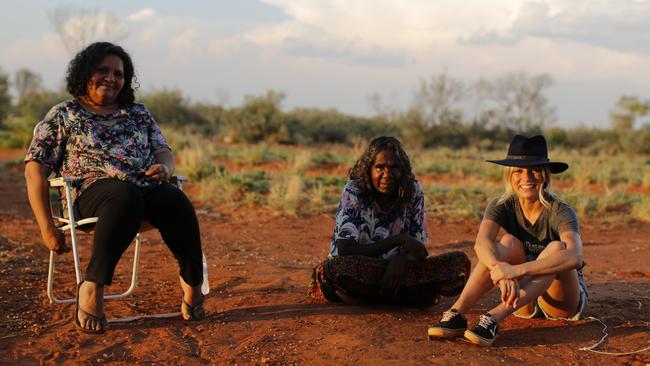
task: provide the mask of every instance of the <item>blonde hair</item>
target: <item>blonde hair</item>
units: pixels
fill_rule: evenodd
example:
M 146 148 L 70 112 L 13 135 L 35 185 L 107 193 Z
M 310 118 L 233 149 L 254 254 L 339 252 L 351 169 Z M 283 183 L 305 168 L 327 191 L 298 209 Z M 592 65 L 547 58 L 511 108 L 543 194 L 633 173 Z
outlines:
M 548 198 L 553 198 L 554 196 L 551 192 L 551 172 L 549 166 L 541 166 L 542 170 L 543 183 L 540 189 L 538 189 L 538 198 L 541 204 L 546 208 L 551 209 L 551 205 Z M 498 199 L 497 204 L 502 204 L 511 197 L 516 195 L 511 183 L 511 177 L 516 167 L 507 166 L 505 167 L 503 176 L 505 187 L 505 193 Z

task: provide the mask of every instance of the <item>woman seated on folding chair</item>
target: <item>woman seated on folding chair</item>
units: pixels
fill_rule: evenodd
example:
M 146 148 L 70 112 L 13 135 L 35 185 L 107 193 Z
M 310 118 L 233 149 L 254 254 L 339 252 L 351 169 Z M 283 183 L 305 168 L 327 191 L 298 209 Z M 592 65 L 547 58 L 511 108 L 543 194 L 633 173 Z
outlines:
M 66 77 L 67 89 L 73 98 L 54 106 L 37 126 L 25 160 L 25 174 L 29 199 L 40 229 L 43 242 L 47 248 L 60 254 L 70 251 L 63 234 L 56 226 L 51 215 L 47 178 L 53 170 L 65 177 L 78 178 L 73 203 L 79 217 L 98 217 L 94 232 L 92 254 L 83 281 L 79 284 L 74 318 L 77 328 L 90 333 L 101 333 L 108 328 L 103 305 L 104 287 L 111 284 L 116 265 L 138 231 L 143 218 L 159 230 L 164 241 L 179 262 L 182 294 L 181 310 L 184 320 L 204 319 L 203 296 L 200 291 L 202 280 L 202 254 L 198 222 L 192 204 L 182 191 L 167 182 L 174 172 L 174 161 L 170 148 L 152 116 L 145 106 L 134 102 L 134 68 L 130 56 L 119 46 L 105 42 L 97 42 L 90 45 L 76 55 L 69 64 Z
M 412 172 L 409 158 L 399 141 L 393 137 L 382 136 L 373 139 L 350 171 L 336 215 L 336 222 L 330 246 L 329 257 L 314 269 L 308 295 L 320 300 L 354 303 L 361 301 L 391 303 L 417 307 L 427 307 L 437 303 L 441 295 L 452 296 L 461 292 L 470 271 L 470 261 L 463 252 L 453 252 L 430 257 L 425 247 L 428 237 L 426 224 L 423 192 Z

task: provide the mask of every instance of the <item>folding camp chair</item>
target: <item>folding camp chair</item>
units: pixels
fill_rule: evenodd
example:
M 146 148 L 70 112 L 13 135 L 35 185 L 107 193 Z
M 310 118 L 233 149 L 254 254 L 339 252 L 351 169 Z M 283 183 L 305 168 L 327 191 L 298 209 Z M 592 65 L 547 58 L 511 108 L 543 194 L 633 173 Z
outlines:
M 73 208 L 72 193 L 74 178 L 63 177 L 49 179 L 50 187 L 58 188 L 60 193 L 64 192 L 68 210 L 61 210 L 61 216 L 53 216 L 55 220 L 62 224 L 59 229 L 70 234 L 74 262 L 76 281 L 77 285 L 83 281 L 80 263 L 77 234 L 79 231 L 91 233 L 98 218 L 93 217 L 77 220 Z M 104 300 L 124 298 L 132 294 L 137 285 L 141 244 L 140 233 L 153 229 L 152 225 L 144 220 L 135 238 L 133 265 L 130 287 L 122 293 L 104 295 Z M 76 302 L 76 297 L 61 299 L 56 297 L 53 290 L 54 280 L 55 251 L 50 251 L 47 287 L 47 293 L 50 303 L 62 304 Z M 180 312 L 173 313 L 140 315 L 114 319 L 109 319 L 108 322 L 128 322 L 145 318 L 167 318 L 179 316 Z M 205 255 L 203 255 L 203 278 L 202 293 L 205 295 L 209 293 L 209 289 L 207 273 L 207 265 Z M 182 190 L 183 176 L 176 176 L 169 181 Z

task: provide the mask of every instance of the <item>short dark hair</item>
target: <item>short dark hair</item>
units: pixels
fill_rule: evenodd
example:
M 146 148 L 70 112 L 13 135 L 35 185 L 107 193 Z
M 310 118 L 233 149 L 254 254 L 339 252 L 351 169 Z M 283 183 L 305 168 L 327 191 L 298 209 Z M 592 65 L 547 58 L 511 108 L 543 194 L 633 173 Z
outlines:
M 121 105 L 131 104 L 135 100 L 133 83 L 137 83 L 134 73 L 134 69 L 132 61 L 127 52 L 120 46 L 107 42 L 96 42 L 91 44 L 79 52 L 69 63 L 66 74 L 66 90 L 74 97 L 86 96 L 87 92 L 87 85 L 94 71 L 104 58 L 108 55 L 115 55 L 121 58 L 124 68 L 124 85 L 116 100 Z
M 399 140 L 391 136 L 380 136 L 372 139 L 353 167 L 349 170 L 348 178 L 356 182 L 360 190 L 360 197 L 367 201 L 374 199 L 377 193 L 372 183 L 371 174 L 371 169 L 374 163 L 374 159 L 379 152 L 387 150 L 393 151 L 399 160 L 401 169 L 401 180 L 398 184 L 396 208 L 400 209 L 406 206 L 412 200 L 415 189 L 415 178 L 413 174 L 409 157 Z

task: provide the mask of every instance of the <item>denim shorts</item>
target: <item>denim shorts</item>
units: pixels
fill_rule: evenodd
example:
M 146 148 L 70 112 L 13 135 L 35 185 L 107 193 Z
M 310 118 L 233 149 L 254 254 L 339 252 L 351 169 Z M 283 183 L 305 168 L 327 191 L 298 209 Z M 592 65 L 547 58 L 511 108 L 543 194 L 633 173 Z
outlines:
M 588 293 L 582 271 L 582 269 L 585 265 L 583 261 L 583 265 L 577 270 L 580 295 L 579 305 L 576 314 L 569 318 L 558 318 L 547 314 L 539 304 L 539 298 L 535 299 L 534 303 L 534 308 L 532 314 L 522 315 L 517 311 L 513 313 L 514 316 L 525 319 L 542 318 L 553 320 L 563 320 L 576 321 L 582 319 L 582 314 L 588 302 Z M 536 260 L 536 255 L 531 254 L 527 254 L 528 261 Z
M 578 308 L 576 314 L 569 318 L 560 318 L 554 317 L 546 313 L 543 309 L 539 304 L 538 300 L 539 298 L 534 301 L 534 308 L 532 314 L 528 314 L 524 315 L 516 311 L 513 315 L 520 318 L 528 319 L 539 318 L 543 318 L 551 320 L 563 320 L 576 321 L 581 319 L 584 308 L 586 307 L 588 298 L 586 290 L 583 288 L 583 284 L 581 281 L 580 286 L 580 300 Z
M 525 315 L 521 314 L 516 310 L 512 315 L 516 316 L 516 317 L 525 319 L 542 318 L 553 320 L 571 320 L 573 321 L 582 319 L 582 313 L 587 305 L 587 300 L 589 297 L 581 268 L 578 271 L 578 285 L 580 288 L 580 302 L 578 305 L 578 311 L 572 317 L 568 318 L 557 318 L 550 315 L 545 312 L 543 308 L 539 304 L 539 297 L 535 299 L 533 313 Z

